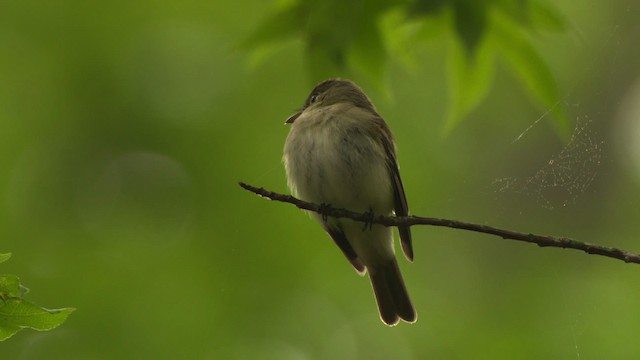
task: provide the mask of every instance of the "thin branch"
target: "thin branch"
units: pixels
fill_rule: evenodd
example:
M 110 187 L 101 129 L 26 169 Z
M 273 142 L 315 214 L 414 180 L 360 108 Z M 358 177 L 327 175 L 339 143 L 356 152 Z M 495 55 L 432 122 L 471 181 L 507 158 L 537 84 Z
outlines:
M 370 214 L 353 212 L 349 210 L 329 207 L 304 201 L 291 196 L 270 191 L 240 182 L 239 185 L 243 188 L 260 196 L 273 200 L 292 204 L 301 209 L 312 211 L 320 214 L 337 218 L 349 218 L 360 222 L 379 224 L 386 226 L 401 226 L 426 225 L 446 227 L 488 234 L 498 236 L 504 239 L 528 242 L 543 247 L 555 247 L 580 250 L 586 253 L 608 257 L 630 263 L 640 264 L 640 254 L 633 253 L 613 247 L 607 247 L 579 241 L 567 237 L 546 236 L 501 229 L 489 226 L 469 223 L 453 220 L 414 216 L 399 217 L 378 215 L 372 218 Z

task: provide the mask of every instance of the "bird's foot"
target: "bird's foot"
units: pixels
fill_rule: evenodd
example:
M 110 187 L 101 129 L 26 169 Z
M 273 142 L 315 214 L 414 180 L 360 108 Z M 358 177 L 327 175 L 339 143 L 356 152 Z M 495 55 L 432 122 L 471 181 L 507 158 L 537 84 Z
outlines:
M 328 220 L 328 216 L 327 212 L 330 208 L 331 210 L 331 205 L 327 203 L 321 203 L 319 207 L 318 211 L 321 216 L 322 222 L 326 225 Z
M 372 229 L 373 221 L 375 219 L 375 215 L 372 208 L 368 208 L 370 209 L 368 211 L 364 213 L 364 216 L 368 219 L 364 222 L 363 231 Z

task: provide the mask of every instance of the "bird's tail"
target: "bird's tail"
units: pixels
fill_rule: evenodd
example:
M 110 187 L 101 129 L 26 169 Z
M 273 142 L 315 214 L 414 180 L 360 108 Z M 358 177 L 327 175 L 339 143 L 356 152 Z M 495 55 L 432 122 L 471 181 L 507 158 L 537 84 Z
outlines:
M 416 312 L 411 302 L 396 260 L 394 258 L 385 263 L 367 267 L 381 318 L 384 323 L 390 326 L 394 326 L 398 323 L 400 319 L 413 324 L 417 318 Z

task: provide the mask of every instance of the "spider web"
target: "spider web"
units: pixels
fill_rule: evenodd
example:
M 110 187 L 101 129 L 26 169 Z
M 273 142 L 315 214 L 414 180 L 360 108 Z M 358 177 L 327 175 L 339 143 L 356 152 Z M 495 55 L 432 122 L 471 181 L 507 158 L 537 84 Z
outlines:
M 577 115 L 575 128 L 569 140 L 559 153 L 552 156 L 529 176 L 496 178 L 492 183 L 492 187 L 495 193 L 514 193 L 535 198 L 542 207 L 549 210 L 574 204 L 591 186 L 598 173 L 602 160 L 605 143 L 594 129 L 593 122 L 588 114 Z M 597 53 L 602 53 L 609 48 L 610 56 L 605 60 L 606 64 L 600 64 L 595 59 L 583 65 L 585 72 L 590 74 L 601 65 L 609 69 L 606 77 L 613 81 L 615 68 L 625 50 L 620 45 L 620 40 L 632 25 L 630 18 L 621 23 L 616 23 L 601 42 Z M 532 123 L 513 140 L 513 144 L 519 141 L 541 122 L 550 116 L 555 106 L 550 108 Z M 572 29 L 583 42 L 588 41 L 577 26 Z M 621 13 L 631 13 L 633 2 L 629 2 Z M 563 101 L 566 102 L 577 86 L 575 84 Z M 605 95 L 609 90 L 605 88 L 597 92 Z
M 551 210 L 559 206 L 566 206 L 574 203 L 581 195 L 585 193 L 596 177 L 602 160 L 604 141 L 599 138 L 593 129 L 593 124 L 587 115 L 576 122 L 576 126 L 567 144 L 562 148 L 560 152 L 550 157 L 545 163 L 529 176 L 521 177 L 508 177 L 495 179 L 492 184 L 496 192 L 505 193 L 515 193 L 534 197 L 542 207 Z M 523 134 L 519 135 L 517 141 L 531 128 L 527 128 Z

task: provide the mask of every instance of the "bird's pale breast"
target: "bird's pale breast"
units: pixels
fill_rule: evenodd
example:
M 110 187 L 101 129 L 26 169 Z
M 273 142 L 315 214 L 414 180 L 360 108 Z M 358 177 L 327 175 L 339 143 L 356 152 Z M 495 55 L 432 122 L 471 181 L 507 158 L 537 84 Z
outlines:
M 317 203 L 324 203 L 357 211 L 373 211 L 379 214 L 386 214 L 392 212 L 393 196 L 384 148 L 380 141 L 372 136 L 367 118 L 368 114 L 363 110 L 356 108 L 346 110 L 336 105 L 303 113 L 294 123 L 285 145 L 284 160 L 290 186 L 300 198 Z

